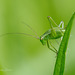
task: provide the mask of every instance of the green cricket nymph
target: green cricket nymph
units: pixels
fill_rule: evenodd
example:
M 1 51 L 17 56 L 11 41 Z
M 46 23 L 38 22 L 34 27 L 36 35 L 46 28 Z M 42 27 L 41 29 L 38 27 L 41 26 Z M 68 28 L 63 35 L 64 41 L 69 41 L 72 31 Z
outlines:
M 47 43 L 48 48 L 54 52 L 57 53 L 57 50 L 56 49 L 50 42 L 51 39 L 56 40 L 57 43 L 57 39 L 60 38 L 62 39 L 60 40 L 62 40 L 65 30 L 64 26 L 64 22 L 62 20 L 58 26 L 53 19 L 49 16 L 46 18 L 48 18 L 50 25 L 50 29 L 45 32 L 44 34 L 39 37 L 36 32 L 31 28 L 33 27 L 31 27 L 27 24 L 23 22 L 23 24 L 24 24 L 30 28 L 33 32 L 35 35 L 36 36 L 24 33 L 7 33 L 0 35 L 0 37 L 5 35 L 12 34 L 20 34 L 34 37 L 38 39 L 39 39 L 42 44 L 42 45 L 46 45 Z M 56 27 L 53 27 L 52 22 L 53 22 Z M 50 45 L 49 46 L 49 44 L 50 44 Z M 51 49 L 51 47 L 52 47 L 52 48 Z

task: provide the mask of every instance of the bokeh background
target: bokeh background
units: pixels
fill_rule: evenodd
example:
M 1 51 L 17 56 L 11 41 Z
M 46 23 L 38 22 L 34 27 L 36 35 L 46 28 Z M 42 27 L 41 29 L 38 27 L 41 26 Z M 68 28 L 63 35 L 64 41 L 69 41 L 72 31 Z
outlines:
M 20 33 L 22 32 L 34 35 L 34 33 L 25 25 L 21 23 L 24 22 L 30 25 L 37 33 L 40 36 L 46 31 L 50 28 L 49 23 L 47 19 L 47 16 L 51 16 L 55 21 L 58 24 L 63 20 L 65 24 L 66 25 L 67 25 L 72 15 L 75 11 L 75 1 L 73 0 L 0 0 L 0 35 L 6 33 Z M 53 72 L 56 59 L 56 54 L 50 51 L 47 47 L 48 46 L 43 46 L 40 41 L 32 37 L 27 36 L 23 35 L 5 35 L 7 36 L 0 37 L 0 75 L 53 75 Z M 66 59 L 64 75 L 75 75 L 75 29 L 75 25 L 73 25 L 70 40 L 69 38 L 68 50 L 67 48 Z M 56 44 L 55 46 L 57 46 Z

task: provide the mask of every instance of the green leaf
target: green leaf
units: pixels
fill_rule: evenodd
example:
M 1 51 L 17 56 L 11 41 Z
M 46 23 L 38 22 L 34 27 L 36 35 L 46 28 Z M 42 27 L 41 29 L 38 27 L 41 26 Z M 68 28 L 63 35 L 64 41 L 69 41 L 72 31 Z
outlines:
M 75 13 L 74 13 L 71 18 L 68 24 L 65 32 L 62 40 L 60 45 L 57 57 L 55 66 L 54 70 L 54 74 L 52 75 L 63 75 L 64 70 L 65 66 L 65 61 L 66 51 L 68 43 L 68 42 L 70 35 L 71 30 L 73 21 L 75 17 Z

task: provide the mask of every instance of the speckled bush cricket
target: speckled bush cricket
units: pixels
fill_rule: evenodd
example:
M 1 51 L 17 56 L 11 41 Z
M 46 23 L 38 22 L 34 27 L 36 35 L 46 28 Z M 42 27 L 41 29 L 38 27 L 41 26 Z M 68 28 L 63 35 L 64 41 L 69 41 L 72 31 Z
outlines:
M 33 29 L 27 24 L 23 22 L 23 23 L 31 29 L 35 34 L 35 36 L 33 35 L 28 34 L 24 33 L 7 33 L 0 35 L 0 37 L 5 36 L 3 35 L 14 34 L 21 34 L 31 36 L 37 39 L 39 39 L 42 44 L 43 45 L 47 44 L 47 46 L 49 49 L 57 54 L 57 49 L 50 43 L 52 42 L 49 42 L 51 39 L 56 40 L 57 43 L 57 39 L 60 38 L 62 39 L 60 40 L 62 40 L 65 30 L 64 26 L 64 22 L 62 20 L 58 26 L 53 19 L 49 16 L 46 18 L 48 18 L 50 25 L 51 29 L 47 30 L 44 34 L 39 37 L 35 31 L 33 30 L 35 29 Z M 54 23 L 56 27 L 53 27 L 52 22 Z M 57 28 L 58 28 L 58 29 L 57 30 Z M 52 47 L 52 48 L 51 49 L 51 47 Z
M 57 40 L 58 38 L 62 38 L 60 39 L 62 40 L 65 30 L 64 26 L 64 22 L 62 20 L 58 26 L 53 19 L 49 16 L 48 15 L 48 19 L 50 24 L 51 29 L 50 29 L 43 34 L 40 38 L 41 43 L 44 45 L 47 43 L 47 45 L 49 49 L 57 54 L 57 50 L 51 43 L 51 42 L 48 41 L 52 39 L 53 39 L 54 41 L 55 39 L 58 44 Z M 56 26 L 57 27 L 53 27 L 52 23 L 50 22 L 53 22 Z M 51 45 L 53 48 L 53 49 L 50 47 Z M 57 29 L 58 27 L 58 31 Z M 50 45 L 48 44 L 50 43 Z

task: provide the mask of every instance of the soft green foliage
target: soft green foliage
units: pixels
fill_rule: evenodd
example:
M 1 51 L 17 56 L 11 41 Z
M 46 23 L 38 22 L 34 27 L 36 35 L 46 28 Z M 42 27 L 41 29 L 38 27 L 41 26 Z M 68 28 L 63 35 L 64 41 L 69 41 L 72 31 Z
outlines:
M 68 24 L 65 32 L 61 43 L 59 49 L 56 62 L 55 66 L 54 73 L 53 75 L 63 75 L 65 64 L 65 59 L 67 46 L 70 34 L 72 26 L 73 21 L 75 17 L 75 13 L 74 13 Z
M 0 63 L 0 75 L 4 75 L 4 72 Z
M 22 24 L 21 22 L 24 22 L 30 25 L 37 33 L 40 36 L 49 29 L 50 29 L 50 27 L 49 23 L 47 19 L 47 16 L 51 16 L 58 25 L 61 22 L 59 21 L 64 21 L 65 25 L 67 24 L 69 20 L 72 15 L 72 14 L 75 10 L 75 0 L 0 0 L 0 35 L 8 32 L 11 33 L 11 32 L 16 33 L 20 32 L 18 33 L 24 32 L 28 34 L 34 35 L 29 28 Z M 6 35 L 8 36 L 0 37 L 0 65 L 1 65 L 3 69 L 8 69 L 13 70 L 9 72 L 9 71 L 6 72 L 4 71 L 5 74 L 3 75 L 53 75 L 54 66 L 56 58 L 55 57 L 55 53 L 54 53 L 47 48 L 47 47 L 42 45 L 40 41 L 32 37 L 25 36 L 21 35 Z M 75 25 L 73 25 L 71 36 L 72 34 L 72 36 L 69 41 L 68 46 L 69 46 L 69 50 L 67 51 L 66 62 L 65 70 L 64 75 L 75 75 L 75 45 L 74 47 L 75 41 Z M 59 46 L 54 40 L 53 42 L 53 46 L 58 49 L 58 45 Z M 3 70 L 0 74 L 1 75 L 2 75 Z M 58 41 L 59 43 L 59 40 Z

